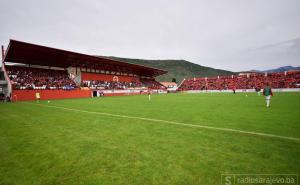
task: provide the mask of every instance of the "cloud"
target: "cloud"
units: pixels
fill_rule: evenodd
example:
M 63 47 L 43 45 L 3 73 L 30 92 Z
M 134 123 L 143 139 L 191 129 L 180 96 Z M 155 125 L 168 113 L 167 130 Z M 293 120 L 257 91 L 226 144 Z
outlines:
M 298 39 L 294 39 L 282 42 L 271 44 L 266 45 L 258 48 L 252 49 L 247 50 L 239 53 L 227 59 L 238 62 L 242 65 L 247 69 L 256 69 L 263 70 L 280 67 L 285 65 L 298 66 L 300 65 L 300 38 L 296 38 Z
M 278 51 L 281 59 L 273 63 L 274 58 L 266 57 L 266 52 L 250 52 L 254 48 L 259 48 L 274 43 L 278 43 L 300 37 L 300 27 L 298 23 L 300 18 L 300 0 L 289 0 L 285 1 L 279 0 L 228 0 L 224 1 L 212 0 L 188 0 L 184 1 L 178 0 L 129 0 L 125 1 L 117 0 L 98 0 L 82 1 L 76 0 L 72 1 L 66 0 L 39 1 L 35 0 L 22 1 L 12 0 L 3 0 L 0 9 L 1 30 L 0 35 L 1 44 L 7 44 L 9 38 L 70 50 L 91 54 L 154 59 L 186 59 L 202 65 L 233 70 L 254 69 L 264 67 L 272 67 L 276 65 L 285 65 L 294 63 L 300 57 L 289 51 L 285 56 L 282 50 L 270 48 L 275 56 Z M 236 57 L 245 51 L 249 52 L 248 57 Z M 263 58 L 263 61 L 256 58 Z M 243 62 L 247 60 L 247 65 Z

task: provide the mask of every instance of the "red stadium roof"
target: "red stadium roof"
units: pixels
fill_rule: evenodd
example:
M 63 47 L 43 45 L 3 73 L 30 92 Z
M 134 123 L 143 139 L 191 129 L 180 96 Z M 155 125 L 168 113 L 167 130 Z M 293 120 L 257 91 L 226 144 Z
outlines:
M 66 68 L 69 67 L 79 67 L 86 68 L 84 67 L 95 69 L 109 71 L 119 72 L 131 74 L 135 74 L 141 76 L 155 77 L 167 73 L 167 71 L 155 68 L 147 67 L 143 66 L 119 61 L 111 59 L 73 52 L 54 48 L 33 44 L 14 40 L 10 40 L 10 42 L 5 53 L 4 62 L 9 62 L 36 65 L 56 67 Z

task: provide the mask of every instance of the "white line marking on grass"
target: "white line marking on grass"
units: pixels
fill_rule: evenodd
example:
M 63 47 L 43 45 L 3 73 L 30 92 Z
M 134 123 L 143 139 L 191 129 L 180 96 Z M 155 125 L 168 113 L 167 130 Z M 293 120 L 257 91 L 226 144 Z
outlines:
M 27 104 L 39 106 L 48 107 L 53 108 L 79 112 L 91 114 L 95 114 L 107 116 L 123 118 L 134 119 L 142 120 L 147 121 L 157 122 L 170 124 L 188 127 L 199 128 L 200 128 L 223 131 L 239 133 L 244 134 L 260 136 L 275 138 L 290 140 L 295 141 L 300 141 L 300 139 L 298 138 L 283 136 L 265 133 L 258 132 L 246 131 L 234 129 L 218 127 L 208 126 L 202 125 L 198 125 L 186 123 L 171 121 L 157 119 L 141 117 L 123 115 L 107 113 L 90 111 L 64 107 L 49 105 L 30 103 L 26 102 L 22 102 L 23 104 Z

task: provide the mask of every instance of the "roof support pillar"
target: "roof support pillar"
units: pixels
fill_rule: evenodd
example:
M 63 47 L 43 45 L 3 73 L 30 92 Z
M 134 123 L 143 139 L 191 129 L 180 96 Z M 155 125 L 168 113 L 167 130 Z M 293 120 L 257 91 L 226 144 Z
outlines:
M 1 46 L 2 50 L 2 61 L 4 64 L 4 58 L 5 54 L 4 47 L 3 45 Z

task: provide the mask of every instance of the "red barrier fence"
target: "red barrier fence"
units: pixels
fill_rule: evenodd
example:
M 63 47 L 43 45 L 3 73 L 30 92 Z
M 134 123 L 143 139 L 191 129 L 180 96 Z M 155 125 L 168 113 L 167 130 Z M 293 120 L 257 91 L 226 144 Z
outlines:
M 91 91 L 89 90 L 83 90 L 77 89 L 75 90 L 69 90 L 71 91 L 63 90 L 13 90 L 12 95 L 13 102 L 14 101 L 19 101 L 36 100 L 35 94 L 38 92 L 40 93 L 41 100 L 61 99 L 72 98 L 86 98 L 91 97 Z

